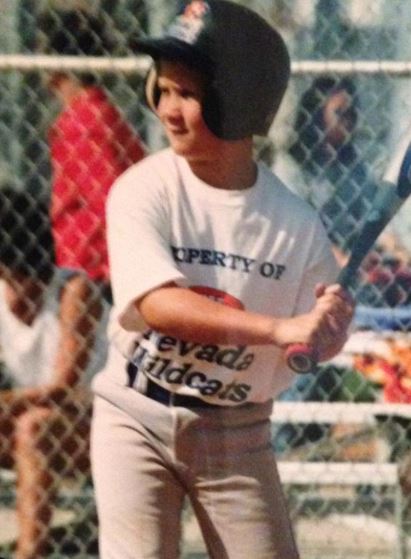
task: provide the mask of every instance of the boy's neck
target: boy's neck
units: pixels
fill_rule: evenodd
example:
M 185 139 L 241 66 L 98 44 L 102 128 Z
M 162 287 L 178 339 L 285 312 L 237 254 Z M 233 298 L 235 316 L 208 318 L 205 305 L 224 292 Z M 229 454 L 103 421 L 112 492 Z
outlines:
M 231 190 L 241 190 L 249 188 L 255 184 L 257 177 L 257 166 L 252 156 L 252 141 L 248 142 L 225 142 L 221 150 L 218 154 L 192 160 L 188 159 L 188 163 L 193 173 L 201 180 L 211 186 L 222 189 Z

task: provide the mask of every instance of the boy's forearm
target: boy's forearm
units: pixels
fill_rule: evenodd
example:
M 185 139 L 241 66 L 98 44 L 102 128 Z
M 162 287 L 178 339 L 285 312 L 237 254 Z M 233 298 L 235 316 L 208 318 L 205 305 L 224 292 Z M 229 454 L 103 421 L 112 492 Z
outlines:
M 136 304 L 138 310 L 149 327 L 165 334 L 189 341 L 206 344 L 271 345 L 284 348 L 293 343 L 304 343 L 317 348 L 321 360 L 330 358 L 340 350 L 346 339 L 348 326 L 352 317 L 353 304 L 344 294 L 339 286 L 331 286 L 318 293 L 316 303 L 311 311 L 303 315 L 292 317 L 277 317 L 235 309 L 209 299 L 190 290 L 173 286 L 165 286 L 150 293 Z
M 176 287 L 164 287 L 152 292 L 144 297 L 138 304 L 138 309 L 147 324 L 153 329 L 172 336 L 199 343 L 208 343 L 212 344 L 223 343 L 262 345 L 272 344 L 275 319 L 269 316 L 240 310 L 223 305 L 187 289 Z

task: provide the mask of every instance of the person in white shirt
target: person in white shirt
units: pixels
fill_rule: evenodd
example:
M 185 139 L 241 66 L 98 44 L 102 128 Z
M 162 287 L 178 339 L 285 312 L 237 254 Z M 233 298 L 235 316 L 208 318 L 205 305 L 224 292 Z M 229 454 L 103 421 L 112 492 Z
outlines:
M 114 306 L 109 336 L 111 341 L 107 366 L 94 379 L 95 402 L 92 429 L 92 467 L 100 529 L 101 559 L 130 559 L 141 558 L 176 559 L 179 555 L 180 523 L 184 497 L 189 496 L 211 558 L 294 559 L 298 556 L 270 444 L 270 417 L 273 399 L 294 377 L 286 364 L 283 350 L 294 341 L 314 345 L 324 360 L 341 349 L 352 314 L 352 301 L 342 288 L 331 283 L 336 275 L 336 265 L 321 222 L 307 204 L 292 194 L 263 164 L 256 164 L 252 157 L 252 135 L 266 135 L 286 89 L 289 73 L 288 52 L 279 34 L 254 12 L 228 1 L 190 1 L 162 38 L 136 40 L 135 49 L 150 55 L 155 61 L 147 81 L 147 100 L 163 125 L 171 147 L 146 158 L 117 179 L 108 201 L 108 239 Z
M 58 488 L 59 477 L 63 472 L 82 476 L 89 468 L 88 447 L 91 400 L 87 387 L 94 373 L 103 366 L 106 355 L 105 330 L 104 324 L 108 310 L 101 302 L 85 274 L 54 268 L 54 249 L 46 204 L 34 201 L 28 194 L 7 188 L 0 191 L 0 351 L 3 380 L 10 388 L 0 391 L 0 466 L 4 468 L 14 467 L 17 473 L 16 502 L 19 531 L 15 559 L 40 559 L 50 551 L 49 540 L 53 498 Z

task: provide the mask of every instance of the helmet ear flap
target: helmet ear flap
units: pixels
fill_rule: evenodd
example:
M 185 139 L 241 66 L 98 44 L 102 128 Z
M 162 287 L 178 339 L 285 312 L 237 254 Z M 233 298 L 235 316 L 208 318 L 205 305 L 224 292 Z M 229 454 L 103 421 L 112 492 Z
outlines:
M 150 109 L 155 113 L 160 99 L 160 91 L 157 84 L 158 75 L 155 65 L 152 65 L 150 69 L 147 74 L 145 81 L 145 94 L 147 103 Z

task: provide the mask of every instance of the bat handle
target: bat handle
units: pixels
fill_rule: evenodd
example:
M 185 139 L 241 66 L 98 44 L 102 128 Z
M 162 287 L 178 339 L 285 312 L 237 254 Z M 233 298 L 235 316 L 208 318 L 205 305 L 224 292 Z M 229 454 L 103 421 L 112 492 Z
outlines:
M 285 353 L 288 366 L 295 372 L 301 374 L 309 373 L 315 371 L 318 361 L 318 353 L 313 347 L 305 344 L 297 343 L 288 346 Z
M 301 374 L 306 374 L 315 371 L 318 365 L 319 357 L 318 351 L 313 347 L 309 345 L 301 343 L 293 343 L 286 348 L 285 355 L 288 366 L 295 372 Z M 343 267 L 338 276 L 336 283 L 340 284 L 345 289 L 349 289 L 351 282 L 363 259 L 366 252 L 362 250 L 361 255 L 358 250 L 353 254 L 352 254 L 349 261 L 345 267 Z

